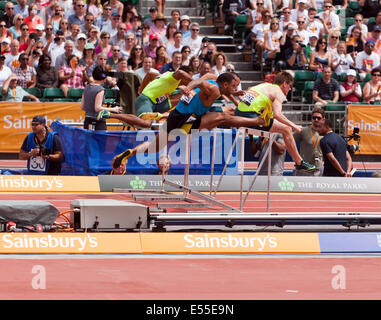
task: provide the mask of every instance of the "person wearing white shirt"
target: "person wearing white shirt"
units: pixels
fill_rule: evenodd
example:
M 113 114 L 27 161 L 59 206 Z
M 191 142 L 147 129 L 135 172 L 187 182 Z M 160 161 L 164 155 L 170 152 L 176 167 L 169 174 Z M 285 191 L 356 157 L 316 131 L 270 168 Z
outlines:
M 328 30 L 329 31 L 336 30 L 340 31 L 341 26 L 340 25 L 340 21 L 339 16 L 335 13 L 336 11 L 335 7 L 332 5 L 332 1 L 330 0 L 325 0 L 324 3 L 324 11 L 320 12 L 318 15 L 322 20 Z
M 5 64 L 6 66 L 10 68 L 13 66 L 12 63 L 14 61 L 19 59 L 20 52 L 19 51 L 19 42 L 17 39 L 13 39 L 11 42 L 10 47 L 11 51 L 10 53 L 6 55 Z
M 182 46 L 183 48 L 182 41 L 182 34 L 180 31 L 176 31 L 174 34 L 174 43 L 173 45 L 169 44 L 166 50 L 169 57 L 172 57 L 172 54 L 177 51 L 181 52 Z
M 297 30 L 297 26 L 296 22 L 292 21 L 291 18 L 291 9 L 287 7 L 284 7 L 282 11 L 282 15 L 280 21 L 279 29 L 281 32 L 285 32 L 287 30 L 287 26 L 290 24 L 292 24 Z
M 64 50 L 65 42 L 64 40 L 60 40 L 60 42 L 51 44 L 48 52 L 51 58 L 51 66 L 55 66 L 55 63 L 58 56 L 65 53 L 65 48 Z
M 308 45 L 309 39 L 309 32 L 305 29 L 306 27 L 306 22 L 304 18 L 303 17 L 299 17 L 297 21 L 298 27 L 298 28 L 295 33 L 300 36 L 300 41 L 306 46 Z
M 266 32 L 270 30 L 270 22 L 271 16 L 268 10 L 263 10 L 262 13 L 262 22 L 260 23 L 255 25 L 252 30 L 251 39 L 255 44 L 255 47 L 257 51 L 258 61 L 262 62 L 264 46 L 264 36 Z
M 12 72 L 10 68 L 5 65 L 5 57 L 2 53 L 0 56 L 0 87 L 2 87 L 5 80 L 9 78 L 12 74 Z
M 315 35 L 319 38 L 328 33 L 328 30 L 324 24 L 320 21 L 320 18 L 314 18 L 317 14 L 317 10 L 314 8 L 309 8 L 308 11 L 308 19 L 306 22 L 306 29 L 310 34 L 314 34 Z
M 368 34 L 368 29 L 367 25 L 363 23 L 363 16 L 360 14 L 356 14 L 354 18 L 354 20 L 355 24 L 350 26 L 347 31 L 347 34 L 350 35 L 354 27 L 357 26 L 361 28 L 361 33 L 363 42 L 366 42 L 366 38 Z
M 265 32 L 264 43 L 265 47 L 264 58 L 266 58 L 275 59 L 276 53 L 281 51 L 280 50 L 280 40 L 282 36 L 282 32 L 279 29 L 279 19 L 275 18 L 274 17 L 271 21 L 270 25 L 270 29 L 266 34 Z
M 332 68 L 335 73 L 339 76 L 344 73 L 344 74 L 351 70 L 350 67 L 354 65 L 354 62 L 351 56 L 351 55 L 346 53 L 346 45 L 344 41 L 340 41 L 337 47 L 337 53 L 333 55 L 332 62 Z
M 300 17 L 306 19 L 308 18 L 308 12 L 306 8 L 307 6 L 307 0 L 298 0 L 297 4 L 297 8 L 291 10 L 291 20 L 295 22 L 299 20 L 297 19 L 300 18 Z
M 191 32 L 191 36 L 186 38 L 182 41 L 182 45 L 184 46 L 186 45 L 190 47 L 191 51 L 190 57 L 191 56 L 195 55 L 199 52 L 202 42 L 202 37 L 198 35 L 200 31 L 200 27 L 198 23 L 195 22 L 191 24 L 190 28 Z
M 153 62 L 152 57 L 148 56 L 145 56 L 143 59 L 142 67 L 137 69 L 135 72 L 135 74 L 139 76 L 142 81 L 148 73 L 155 73 L 160 74 L 158 70 L 153 68 L 152 69 Z
M 365 45 L 364 51 L 359 52 L 356 57 L 356 68 L 359 72 L 360 80 L 364 80 L 366 76 L 367 73 L 371 73 L 372 70 L 376 68 L 380 65 L 380 57 L 374 51 L 375 45 L 374 41 L 370 40 L 368 40 Z

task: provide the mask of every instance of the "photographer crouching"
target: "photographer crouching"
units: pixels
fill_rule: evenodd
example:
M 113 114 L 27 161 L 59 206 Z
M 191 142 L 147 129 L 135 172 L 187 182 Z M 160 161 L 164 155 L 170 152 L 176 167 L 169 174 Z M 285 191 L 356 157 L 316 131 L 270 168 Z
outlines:
M 24 140 L 19 153 L 19 160 L 27 160 L 27 174 L 44 175 L 59 175 L 61 171 L 61 163 L 63 160 L 62 144 L 60 138 L 54 133 L 49 131 L 46 125 L 46 119 L 40 115 L 34 117 L 31 122 L 32 128 L 32 132 L 28 134 Z

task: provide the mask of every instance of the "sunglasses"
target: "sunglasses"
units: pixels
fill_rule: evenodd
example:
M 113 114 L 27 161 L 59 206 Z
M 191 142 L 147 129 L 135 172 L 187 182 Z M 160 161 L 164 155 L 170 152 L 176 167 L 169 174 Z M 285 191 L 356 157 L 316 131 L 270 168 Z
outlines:
M 301 24 L 305 23 L 303 22 L 305 21 L 299 21 L 296 23 Z
M 2 25 L 1 23 L 0 27 L 3 28 L 7 27 L 5 26 L 7 25 Z
M 9 8 L 4 8 L 7 10 L 14 10 L 14 7 L 7 7 Z
M 27 28 L 24 28 L 20 30 L 24 31 L 29 31 L 29 29 Z
M 234 69 L 228 68 L 225 70 L 230 72 L 234 71 Z
M 42 123 L 31 123 L 32 128 L 34 126 L 42 125 L 40 124 Z
M 324 8 L 331 8 L 333 7 L 329 5 L 325 5 Z
M 314 116 L 311 118 L 314 120 L 322 120 L 322 117 Z
M 85 7 L 85 5 L 75 5 L 78 7 Z
M 142 50 L 142 48 L 135 48 L 135 50 Z
M 191 30 L 197 32 L 195 31 L 199 31 L 199 29 L 191 29 Z
M 378 77 L 381 76 L 381 74 L 373 74 L 372 76 Z
M 184 50 L 183 52 L 188 53 L 192 52 L 189 50 Z
M 113 52 L 120 52 L 120 50 L 114 49 Z

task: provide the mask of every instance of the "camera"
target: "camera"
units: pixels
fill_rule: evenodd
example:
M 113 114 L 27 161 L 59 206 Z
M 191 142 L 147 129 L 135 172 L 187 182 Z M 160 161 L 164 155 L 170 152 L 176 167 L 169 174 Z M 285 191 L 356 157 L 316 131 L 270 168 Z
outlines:
M 39 156 L 46 156 L 50 154 L 50 150 L 43 145 L 40 145 L 39 148 L 40 149 Z
M 117 73 L 116 71 L 108 71 L 107 74 L 107 76 L 111 77 L 115 77 Z
M 301 41 L 297 41 L 297 43 L 300 47 L 304 48 L 302 47 L 305 47 L 305 43 L 304 45 Z
M 359 151 L 360 151 L 360 142 L 361 136 L 359 135 L 359 131 L 360 131 L 358 127 L 354 127 L 353 131 L 351 135 L 345 136 L 343 137 L 346 142 L 348 151 L 351 155 Z M 347 143 L 352 140 L 353 140 L 358 143 L 352 145 Z

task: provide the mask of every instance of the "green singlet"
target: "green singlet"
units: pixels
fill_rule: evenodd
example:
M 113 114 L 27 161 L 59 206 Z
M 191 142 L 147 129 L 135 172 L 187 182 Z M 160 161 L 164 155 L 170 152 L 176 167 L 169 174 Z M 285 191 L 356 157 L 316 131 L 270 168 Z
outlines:
M 146 86 L 142 92 L 144 95 L 151 99 L 154 104 L 159 104 L 166 100 L 169 96 L 171 94 L 176 90 L 181 81 L 182 80 L 176 80 L 173 76 L 174 72 L 167 72 L 162 75 L 158 78 L 152 81 Z

